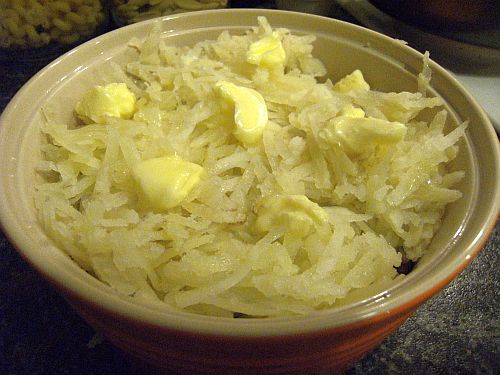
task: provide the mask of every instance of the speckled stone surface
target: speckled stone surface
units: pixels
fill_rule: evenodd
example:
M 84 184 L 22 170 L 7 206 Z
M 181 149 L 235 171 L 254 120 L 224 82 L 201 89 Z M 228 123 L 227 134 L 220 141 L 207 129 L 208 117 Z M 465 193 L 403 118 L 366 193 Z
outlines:
M 439 294 L 426 303 L 402 326 L 373 352 L 355 366 L 348 374 L 500 374 L 500 325 L 499 314 L 500 222 L 483 250 L 465 271 Z M 19 256 L 0 231 L 0 375 L 115 375 L 127 375 L 137 373 L 126 360 L 123 354 L 106 341 L 95 335 L 94 331 L 76 315 L 60 296 L 51 289 Z M 22 63 L 14 65 L 0 64 L 0 112 L 14 94 L 44 63 Z

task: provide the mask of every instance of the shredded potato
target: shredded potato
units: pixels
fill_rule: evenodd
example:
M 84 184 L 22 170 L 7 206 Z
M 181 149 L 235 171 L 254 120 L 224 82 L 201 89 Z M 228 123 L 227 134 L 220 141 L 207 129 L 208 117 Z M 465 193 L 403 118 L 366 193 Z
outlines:
M 107 124 L 90 124 L 73 127 L 53 121 L 50 115 L 43 125 L 43 159 L 37 168 L 44 180 L 36 188 L 35 202 L 40 221 L 49 236 L 86 270 L 121 293 L 141 299 L 163 302 L 170 307 L 207 315 L 261 317 L 304 314 L 362 299 L 405 278 L 396 271 L 403 261 L 420 259 L 440 224 L 446 205 L 462 197 L 453 187 L 464 175 L 463 171 L 448 172 L 445 165 L 458 154 L 457 141 L 464 135 L 465 123 L 445 135 L 446 111 L 440 110 L 428 124 L 418 117 L 422 110 L 441 106 L 441 99 L 408 92 L 387 93 L 371 90 L 335 91 L 332 81 L 318 79 L 327 73 L 323 64 L 312 55 L 314 37 L 292 35 L 287 29 L 278 29 L 287 58 L 284 69 L 268 69 L 247 63 L 245 56 L 250 44 L 274 32 L 265 19 L 259 17 L 259 25 L 241 36 L 223 32 L 217 40 L 201 42 L 190 48 L 171 45 L 161 39 L 158 26 L 146 41 L 132 40 L 129 47 L 137 51 L 137 60 L 129 62 L 125 69 L 116 66 L 106 78 L 108 82 L 125 82 L 138 98 L 137 109 L 132 119 L 108 118 Z M 131 170 L 139 161 L 175 154 L 204 168 L 206 174 L 197 187 L 177 206 L 159 212 L 141 207 Z M 404 123 L 407 132 L 401 141 L 367 148 L 366 153 L 349 154 L 340 143 L 325 143 L 321 130 L 347 106 L 361 108 L 369 117 Z M 233 135 L 230 120 L 221 110 L 215 84 L 222 80 L 259 91 L 267 105 L 269 120 L 260 142 L 245 148 Z M 290 201 L 316 214 L 310 232 L 289 230 L 285 221 L 267 222 L 264 232 L 254 230 L 263 199 L 275 196 L 307 196 Z M 427 67 L 419 82 L 421 92 L 431 75 Z

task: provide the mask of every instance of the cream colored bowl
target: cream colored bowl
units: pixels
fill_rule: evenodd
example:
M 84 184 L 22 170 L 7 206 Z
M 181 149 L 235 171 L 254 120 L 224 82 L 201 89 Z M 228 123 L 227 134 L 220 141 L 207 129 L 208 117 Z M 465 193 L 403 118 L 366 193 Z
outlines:
M 144 38 L 151 28 L 152 20 L 116 30 L 86 43 L 51 63 L 24 86 L 4 111 L 0 123 L 0 220 L 6 235 L 24 258 L 59 290 L 85 320 L 118 346 L 138 358 L 176 372 L 241 373 L 330 373 L 346 369 L 395 329 L 424 301 L 437 292 L 463 269 L 480 250 L 493 228 L 499 211 L 500 193 L 499 143 L 489 120 L 475 100 L 445 69 L 433 63 L 432 94 L 441 96 L 452 114 L 452 122 L 471 121 L 456 167 L 466 170 L 466 177 L 461 186 L 465 196 L 450 207 L 429 251 L 401 285 L 353 306 L 322 311 L 307 317 L 257 319 L 230 319 L 199 316 L 141 303 L 120 295 L 82 270 L 48 238 L 37 222 L 33 203 L 34 167 L 40 156 L 39 143 L 40 108 L 49 102 L 61 105 L 60 120 L 69 121 L 75 103 L 90 86 L 99 83 L 97 71 L 109 60 L 122 64 L 128 60 L 126 42 L 133 37 Z M 421 71 L 422 55 L 399 42 L 372 31 L 340 21 L 305 14 L 260 10 L 224 10 L 183 14 L 162 19 L 163 35 L 170 43 L 187 44 L 216 36 L 224 29 L 236 33 L 255 25 L 257 15 L 265 15 L 274 27 L 283 26 L 294 32 L 316 34 L 315 55 L 325 62 L 331 78 L 335 80 L 358 68 L 362 70 L 373 88 L 385 91 L 416 91 L 416 75 Z

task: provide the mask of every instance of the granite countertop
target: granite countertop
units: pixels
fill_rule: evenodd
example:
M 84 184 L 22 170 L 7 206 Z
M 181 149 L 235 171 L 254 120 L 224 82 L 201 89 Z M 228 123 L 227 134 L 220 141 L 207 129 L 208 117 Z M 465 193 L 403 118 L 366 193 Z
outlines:
M 498 270 L 500 266 L 500 221 L 496 227 L 481 253 L 461 274 L 438 294 L 422 305 L 416 313 L 374 351 L 356 365 L 348 374 L 397 374 L 404 373 L 427 374 L 495 374 L 500 372 L 500 323 L 498 314 L 500 282 Z M 63 375 L 125 375 L 134 373 L 123 354 L 98 335 L 68 306 L 64 300 L 21 259 L 4 235 L 0 231 L 0 374 L 17 375 Z M 14 64 L 0 63 L 0 113 L 15 93 L 30 77 L 43 67 L 44 63 L 18 63 Z

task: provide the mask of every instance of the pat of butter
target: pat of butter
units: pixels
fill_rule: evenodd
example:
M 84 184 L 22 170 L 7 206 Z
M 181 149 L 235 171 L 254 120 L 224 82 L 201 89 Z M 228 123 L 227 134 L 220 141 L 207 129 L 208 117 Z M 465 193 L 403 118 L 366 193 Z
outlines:
M 262 137 L 263 131 L 268 121 L 268 114 L 266 104 L 261 94 L 252 89 L 235 85 L 229 82 L 223 81 L 218 81 L 216 86 L 224 98 L 234 103 L 234 113 L 235 129 L 233 133 L 238 140 L 243 143 L 249 145 L 258 142 Z
M 278 195 L 265 198 L 261 201 L 257 211 L 257 219 L 255 225 L 255 230 L 262 233 L 270 231 L 273 228 L 281 226 L 286 227 L 287 231 L 301 238 L 305 237 L 314 231 L 318 227 L 328 223 L 328 215 L 318 204 L 311 201 L 304 195 Z
M 361 108 L 353 107 L 352 105 L 348 105 L 341 110 L 339 115 L 342 116 L 357 118 L 361 118 L 365 117 L 365 113 Z
M 359 70 L 355 70 L 350 74 L 346 76 L 337 82 L 333 87 L 334 90 L 341 93 L 347 93 L 351 91 L 364 90 L 369 90 L 370 88 L 369 84 L 365 81 L 362 72 Z
M 348 154 L 360 154 L 367 150 L 377 145 L 383 145 L 396 143 L 403 140 L 407 130 L 405 125 L 399 122 L 391 122 L 386 120 L 369 117 L 356 117 L 343 115 L 330 120 L 326 127 L 320 131 L 319 137 L 326 142 L 340 142 L 344 147 Z
M 135 165 L 132 170 L 132 175 L 139 187 L 142 195 L 153 209 L 164 210 L 177 206 L 184 200 L 194 187 L 199 183 L 203 168 L 196 164 L 184 161 L 180 158 L 167 156 L 142 161 Z
M 247 53 L 247 62 L 263 67 L 270 68 L 278 67 L 283 65 L 286 59 L 286 54 L 281 42 L 279 34 L 273 31 L 272 35 L 263 38 L 251 44 Z
M 128 88 L 125 83 L 113 83 L 103 86 L 96 86 L 87 92 L 77 104 L 75 110 L 79 118 L 86 123 L 95 123 L 102 124 L 106 123 L 106 117 L 114 117 L 126 119 L 130 119 L 136 110 L 136 97 Z

